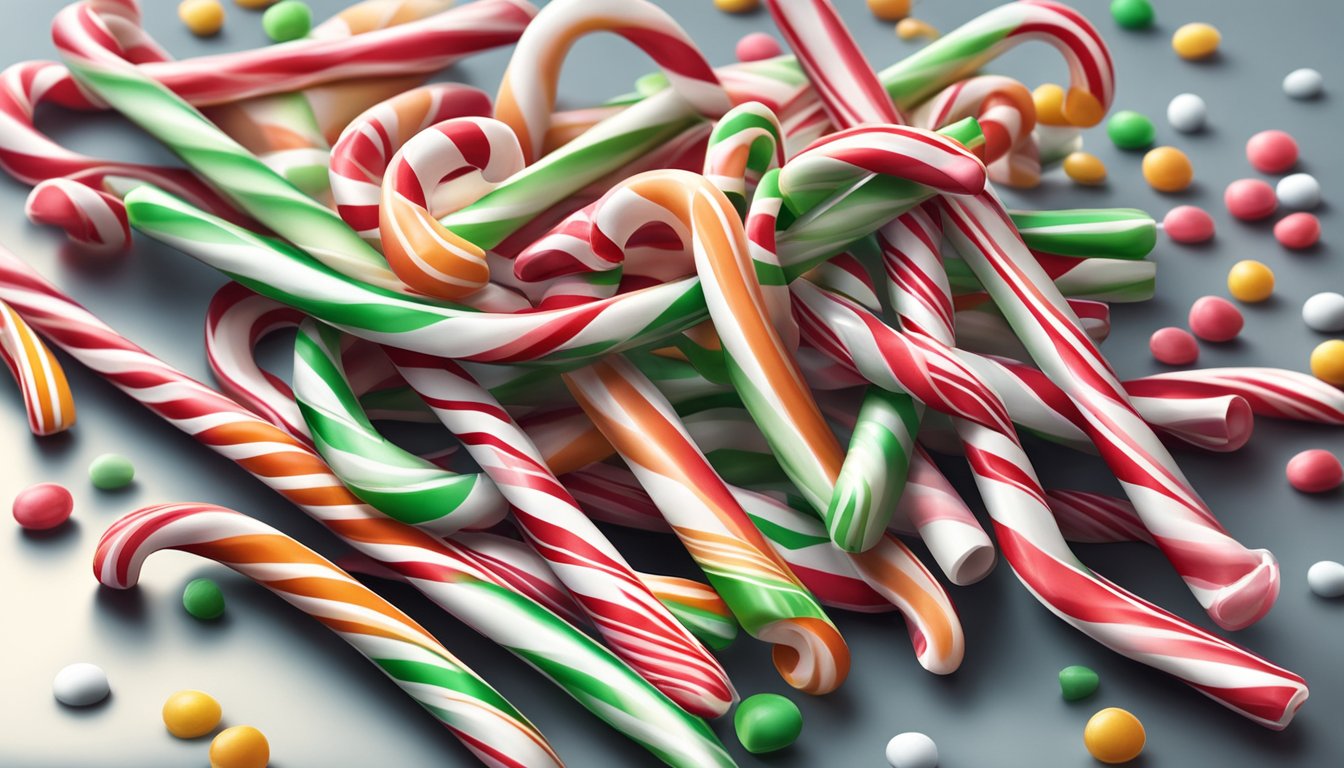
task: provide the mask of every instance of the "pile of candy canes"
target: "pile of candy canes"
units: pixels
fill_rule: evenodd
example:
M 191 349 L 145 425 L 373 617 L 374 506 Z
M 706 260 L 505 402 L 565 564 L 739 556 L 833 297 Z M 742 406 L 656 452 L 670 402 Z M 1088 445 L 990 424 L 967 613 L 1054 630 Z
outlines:
M 1139 210 L 1005 211 L 990 183 L 1029 185 L 1111 106 L 1114 69 L 1098 32 L 1069 7 L 1025 0 L 996 8 L 881 72 L 872 71 L 827 0 L 770 0 L 770 12 L 795 56 L 713 68 L 671 16 L 643 0 L 556 0 L 540 11 L 522 0 L 483 0 L 450 10 L 447 0 L 368 0 L 319 25 L 308 38 L 260 50 L 175 61 L 143 32 L 135 0 L 83 0 L 56 16 L 53 37 L 63 62 L 24 62 L 3 71 L 0 167 L 32 188 L 26 213 L 92 249 L 125 249 L 135 229 L 231 277 L 209 306 L 206 345 L 217 388 L 193 380 L 116 333 L 8 252 L 0 252 L 0 338 L 39 435 L 69 428 L 75 411 L 65 379 L 40 336 L 321 521 L 355 553 L 339 567 L 259 521 L 209 505 L 168 505 L 131 513 L 104 533 L 94 567 L 104 586 L 130 588 L 149 553 L 170 547 L 214 559 L 256 580 L 347 639 L 490 766 L 558 766 L 560 758 L 520 712 L 405 615 L 353 580 L 346 570 L 401 580 L 527 663 L 607 723 L 674 767 L 733 764 L 704 719 L 725 714 L 738 695 L 713 653 L 742 629 L 769 645 L 787 683 L 812 695 L 836 690 L 849 674 L 849 653 L 827 610 L 901 613 L 920 665 L 940 675 L 959 668 L 965 641 L 950 595 L 900 537 L 920 537 L 947 579 L 961 586 L 985 577 L 996 559 L 992 541 L 924 448 L 964 453 L 1007 564 L 1044 607 L 1108 649 L 1165 672 L 1261 726 L 1283 729 L 1308 695 L 1302 678 L 1127 592 L 1080 563 L 1066 542 L 1144 541 L 1160 549 L 1218 626 L 1238 630 L 1265 615 L 1278 595 L 1279 571 L 1270 552 L 1244 547 L 1219 524 L 1170 456 L 1168 442 L 1227 452 L 1246 443 L 1254 415 L 1344 424 L 1344 393 L 1300 373 L 1266 369 L 1187 370 L 1121 382 L 1096 347 L 1108 330 L 1107 302 L 1145 300 L 1153 291 L 1155 223 Z M 627 38 L 662 68 L 634 94 L 595 107 L 555 112 L 559 66 L 578 37 L 603 30 Z M 184 169 L 133 164 L 76 154 L 43 135 L 33 119 L 41 104 L 119 112 L 178 154 Z M 1069 64 L 1064 126 L 1037 126 L 1030 92 L 1014 79 L 977 72 L 1002 52 L 1033 39 L 1053 45 Z M 1101 456 L 1128 498 L 1042 488 L 1019 430 Z M 593 521 L 675 534 L 708 582 L 634 571 Z M 465 55 L 515 45 L 496 98 L 462 85 L 420 83 Z M 455 438 L 450 449 L 417 456 L 381 435 L 377 420 L 440 422 Z M 252 350 L 268 333 L 298 327 L 292 385 L 259 368 Z

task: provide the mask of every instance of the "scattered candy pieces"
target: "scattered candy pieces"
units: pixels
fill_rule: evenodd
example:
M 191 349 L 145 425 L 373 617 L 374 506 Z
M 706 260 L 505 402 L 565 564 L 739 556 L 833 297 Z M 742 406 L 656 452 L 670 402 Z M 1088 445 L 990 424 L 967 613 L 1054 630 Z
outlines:
M 1116 147 L 1129 150 L 1143 149 L 1152 145 L 1156 136 L 1155 127 L 1149 118 L 1138 112 L 1131 110 L 1122 110 L 1117 112 L 1107 121 L 1106 130 L 1108 136 Z
M 1033 90 L 1032 95 L 1038 122 L 1045 125 L 1062 126 L 1069 125 L 1069 121 L 1063 116 L 1063 109 L 1065 98 L 1065 93 L 1062 87 L 1056 84 L 1048 83 L 1039 86 Z
M 1076 701 L 1089 697 L 1097 690 L 1100 681 L 1097 673 L 1089 667 L 1078 665 L 1072 665 L 1062 669 L 1059 674 L 1059 681 L 1063 698 L 1068 701 Z
M 1215 296 L 1206 296 L 1194 301 L 1188 316 L 1188 324 L 1192 333 L 1200 339 L 1211 342 L 1225 342 L 1237 337 L 1244 325 L 1244 319 L 1239 309 L 1228 300 Z
M 1139 719 L 1126 710 L 1112 707 L 1104 709 L 1094 714 L 1087 724 L 1084 733 L 1084 743 L 1089 753 L 1098 761 L 1109 764 L 1117 764 L 1131 761 L 1141 753 L 1146 741 L 1146 734 Z
M 1286 172 L 1298 162 L 1299 148 L 1294 138 L 1289 134 L 1281 130 L 1270 129 L 1254 134 L 1248 141 L 1246 147 L 1246 155 L 1251 165 L 1260 172 L 1273 174 Z
M 1295 173 L 1281 178 L 1275 188 L 1277 198 L 1280 205 L 1286 208 L 1297 210 L 1309 210 L 1317 207 L 1321 201 L 1321 188 L 1319 183 L 1312 175 L 1304 173 Z
M 1278 242 L 1286 248 L 1298 250 L 1312 247 L 1318 243 L 1321 235 L 1321 225 L 1319 219 L 1313 214 L 1301 212 L 1288 215 L 1275 224 L 1273 231 L 1274 236 Z
M 1106 165 L 1094 155 L 1084 152 L 1073 152 L 1063 159 L 1063 170 L 1070 179 L 1080 184 L 1092 186 L 1099 185 L 1105 182 L 1107 175 Z
M 60 670 L 54 678 L 52 687 L 54 696 L 60 703 L 74 707 L 82 707 L 94 705 L 104 700 L 111 693 L 107 676 L 103 669 L 94 664 L 81 662 L 68 665 Z
M 1309 297 L 1304 303 L 1302 309 L 1302 317 L 1305 324 L 1313 330 L 1320 332 L 1336 332 L 1344 330 L 1344 295 L 1334 292 L 1321 292 Z
M 200 37 L 207 37 L 215 35 L 222 29 L 225 19 L 225 12 L 220 0 L 183 0 L 178 7 L 178 17 L 191 33 Z
M 1193 180 L 1194 172 L 1189 158 L 1181 150 L 1168 146 L 1161 146 L 1153 149 L 1146 153 L 1142 162 L 1142 172 L 1145 179 L 1154 189 L 1166 193 L 1175 193 L 1187 189 Z
M 1323 342 L 1314 349 L 1310 356 L 1310 367 L 1313 375 L 1325 382 L 1336 386 L 1344 386 L 1344 341 L 1335 339 Z
M 1208 24 L 1196 22 L 1184 25 L 1177 29 L 1172 38 L 1172 47 L 1178 56 L 1187 60 L 1198 60 L 1212 56 L 1217 50 L 1221 40 L 1221 34 L 1216 28 Z
M 1148 0 L 1112 0 L 1110 7 L 1110 12 L 1117 25 L 1127 29 L 1142 29 L 1152 26 L 1155 16 L 1154 9 Z
M 134 466 L 129 459 L 119 454 L 110 453 L 97 456 L 89 466 L 88 474 L 93 485 L 100 490 L 115 490 L 120 489 L 130 484 L 134 478 L 135 471 Z
M 1227 278 L 1227 286 L 1230 294 L 1238 300 L 1247 303 L 1256 303 L 1266 300 L 1272 295 L 1275 283 L 1274 275 L 1271 269 L 1259 261 L 1247 259 L 1237 262 L 1229 271 Z
M 894 736 L 888 743 L 885 750 L 885 757 L 892 768 L 936 768 L 939 759 L 936 743 L 928 736 L 919 732 L 905 732 Z
M 1296 99 L 1312 99 L 1320 95 L 1323 90 L 1323 77 L 1319 71 L 1309 68 L 1301 68 L 1291 72 L 1284 78 L 1282 86 L 1285 93 L 1289 96 Z
M 1149 345 L 1151 353 L 1157 361 L 1167 365 L 1187 365 L 1193 363 L 1198 357 L 1198 345 L 1193 335 L 1183 329 L 1174 327 L 1166 327 L 1157 330 L 1150 336 Z
M 56 483 L 38 483 L 24 489 L 15 497 L 12 507 L 13 517 L 20 526 L 29 530 L 45 530 L 57 527 L 70 518 L 74 504 L 73 497 L 66 488 Z
M 1344 466 L 1336 456 L 1329 451 L 1321 449 L 1312 449 L 1298 453 L 1287 463 L 1285 473 L 1288 481 L 1293 488 L 1304 493 L 1322 493 L 1339 487 L 1344 481 Z
M 745 749 L 753 754 L 759 754 L 777 751 L 791 745 L 801 733 L 803 723 L 801 712 L 791 700 L 781 695 L 770 693 L 754 694 L 742 701 L 734 715 L 734 726 L 739 740 Z
M 1273 214 L 1277 208 L 1278 202 L 1273 188 L 1267 183 L 1258 179 L 1240 179 L 1229 184 L 1224 193 L 1224 203 L 1228 210 L 1234 217 L 1248 221 L 1263 219 Z
M 185 610 L 193 617 L 203 620 L 214 620 L 222 616 L 225 610 L 225 600 L 221 589 L 213 580 L 205 578 L 198 578 L 189 582 L 184 589 L 182 599 Z
M 1324 598 L 1336 598 L 1344 595 L 1344 564 L 1333 561 L 1319 561 L 1308 568 L 1307 578 L 1308 586 L 1314 594 Z
M 735 54 L 739 61 L 745 62 L 762 60 L 776 57 L 782 54 L 782 49 L 778 41 L 771 35 L 761 32 L 754 32 L 743 36 L 736 45 Z
M 1171 209 L 1162 220 L 1163 228 L 1169 238 L 1176 242 L 1184 244 L 1194 244 L 1206 242 L 1214 237 L 1215 225 L 1212 216 L 1198 206 L 1184 205 Z
M 896 24 L 895 33 L 902 40 L 910 40 L 922 37 L 931 40 L 936 39 L 942 35 L 934 26 L 922 20 L 914 18 L 903 18 Z
M 1167 109 L 1167 119 L 1175 130 L 1185 133 L 1192 133 L 1200 131 L 1205 127 L 1207 120 L 1207 106 L 1203 99 L 1196 94 L 1188 93 L 1182 93 L 1173 98 L 1169 103 Z
M 268 8 L 264 13 L 262 19 L 263 28 L 269 38 L 276 42 L 287 42 L 300 39 L 307 36 L 312 26 L 312 13 L 308 5 L 300 0 L 283 0 Z
M 881 20 L 893 22 L 901 20 L 909 15 L 911 8 L 911 0 L 867 0 L 867 6 L 873 15 Z
M 219 733 L 212 742 L 209 750 L 210 768 L 265 768 L 269 761 L 269 745 L 264 735 L 254 727 L 244 725 L 229 728 Z
M 714 0 L 714 4 L 717 9 L 726 13 L 745 13 L 753 11 L 759 8 L 760 0 Z
M 174 693 L 167 699 L 162 708 L 162 718 L 167 729 L 173 736 L 183 739 L 191 739 L 203 736 L 214 730 L 220 722 L 222 713 L 221 706 L 214 698 L 203 692 L 194 690 L 183 690 Z

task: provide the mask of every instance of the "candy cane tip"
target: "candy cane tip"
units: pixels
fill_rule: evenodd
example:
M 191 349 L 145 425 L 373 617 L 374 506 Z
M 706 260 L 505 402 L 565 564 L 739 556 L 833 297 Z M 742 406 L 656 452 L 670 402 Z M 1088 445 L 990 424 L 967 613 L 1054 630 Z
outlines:
M 822 695 L 834 691 L 846 680 L 850 667 L 850 656 L 848 647 L 838 630 L 829 621 L 807 617 L 797 617 L 771 623 L 757 634 L 761 640 L 773 643 L 772 660 L 777 670 L 788 684 L 798 690 L 813 695 Z
M 1260 563 L 1238 580 L 1218 590 L 1208 608 L 1209 615 L 1222 629 L 1231 630 L 1241 629 L 1253 624 L 1268 613 L 1278 596 L 1280 585 L 1279 566 L 1273 555 L 1268 550 L 1253 550 L 1260 558 Z
M 947 567 L 945 574 L 952 583 L 958 586 L 967 586 L 977 583 L 985 578 L 993 571 L 997 561 L 995 550 L 992 544 L 985 543 L 977 546 L 967 548 L 963 554 Z

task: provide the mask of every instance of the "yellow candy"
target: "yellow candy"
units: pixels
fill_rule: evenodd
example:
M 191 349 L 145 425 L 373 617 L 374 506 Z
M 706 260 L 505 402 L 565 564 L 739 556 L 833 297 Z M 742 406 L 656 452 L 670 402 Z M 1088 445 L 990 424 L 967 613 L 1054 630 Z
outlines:
M 760 0 L 714 0 L 715 6 L 721 11 L 728 13 L 743 13 L 756 10 L 759 6 Z
M 873 15 L 881 20 L 894 22 L 904 18 L 909 15 L 911 8 L 911 0 L 867 0 L 868 8 Z
M 1337 386 L 1344 386 L 1344 341 L 1336 339 L 1326 341 L 1317 346 L 1312 352 L 1310 358 L 1310 365 L 1313 375 L 1325 382 Z
M 1214 54 L 1220 44 L 1221 36 L 1217 29 L 1207 23 L 1189 23 L 1177 29 L 1172 38 L 1172 48 L 1180 57 L 1189 60 L 1203 59 Z
M 1193 180 L 1193 167 L 1188 157 L 1182 152 L 1174 147 L 1162 146 L 1153 149 L 1146 153 L 1142 162 L 1142 172 L 1145 179 L 1154 189 L 1163 192 L 1172 193 L 1185 190 Z
M 233 0 L 237 5 L 244 8 L 253 10 L 265 8 L 277 2 L 279 0 Z
M 1128 711 L 1118 708 L 1108 708 L 1095 713 L 1086 725 L 1083 737 L 1085 746 L 1090 754 L 1097 760 L 1104 763 L 1115 764 L 1128 762 L 1140 755 L 1146 740 L 1146 734 L 1140 721 Z
M 1273 292 L 1275 282 L 1273 272 L 1263 263 L 1253 260 L 1243 260 L 1236 263 L 1228 273 L 1227 284 L 1230 294 L 1240 301 L 1250 303 L 1260 302 L 1268 299 Z
M 1102 184 L 1106 180 L 1107 170 L 1103 162 L 1094 155 L 1084 152 L 1075 152 L 1068 155 L 1063 161 L 1063 170 L 1068 177 L 1077 183 L 1090 186 Z
M 269 761 L 269 746 L 264 734 L 250 726 L 236 726 L 227 729 L 218 734 L 210 745 L 209 756 L 211 768 L 265 768 Z
M 217 701 L 203 692 L 192 690 L 183 690 L 172 694 L 165 703 L 162 710 L 162 715 L 165 725 L 170 733 L 178 738 L 189 739 L 200 737 L 210 732 L 219 724 L 221 717 L 221 707 Z
M 1063 110 L 1065 101 L 1065 92 L 1061 86 L 1047 83 L 1039 86 L 1034 90 L 1032 95 L 1035 106 L 1037 120 L 1040 124 L 1061 126 L 1070 124 L 1064 116 Z
M 224 9 L 219 0 L 184 0 L 178 7 L 179 18 L 194 35 L 205 37 L 217 34 L 222 28 L 225 18 Z
M 910 40 L 920 37 L 924 37 L 931 40 L 937 39 L 941 34 L 937 29 L 927 22 L 913 18 L 904 18 L 899 21 L 895 28 L 896 35 L 903 40 Z

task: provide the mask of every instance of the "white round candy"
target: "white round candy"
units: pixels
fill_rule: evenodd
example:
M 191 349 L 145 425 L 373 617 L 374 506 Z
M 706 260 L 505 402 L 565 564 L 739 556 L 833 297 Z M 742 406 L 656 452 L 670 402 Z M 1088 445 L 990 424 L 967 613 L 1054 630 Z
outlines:
M 1332 561 L 1321 561 L 1310 566 L 1307 576 L 1308 584 L 1313 593 L 1321 597 L 1332 598 L 1344 596 L 1344 564 Z
M 98 666 L 88 663 L 75 663 L 65 667 L 56 674 L 52 687 L 55 698 L 63 704 L 74 707 L 90 706 L 103 700 L 111 693 L 106 673 Z
M 1311 329 L 1319 332 L 1330 333 L 1344 331 L 1344 295 L 1334 292 L 1322 292 L 1312 296 L 1305 301 L 1302 307 L 1302 317 L 1305 324 Z
M 1196 94 L 1184 93 L 1178 95 L 1172 99 L 1167 108 L 1167 118 L 1172 127 L 1183 133 L 1191 133 L 1199 131 L 1205 126 L 1207 118 L 1207 107 L 1203 99 Z
M 938 764 L 938 750 L 933 740 L 925 734 L 917 732 L 905 732 L 897 735 L 888 742 L 885 752 L 886 759 L 893 768 L 935 768 Z
M 1302 68 L 1293 71 L 1284 78 L 1282 86 L 1284 91 L 1288 96 L 1298 99 L 1310 99 L 1319 95 L 1323 89 L 1323 76 L 1316 69 Z
M 1303 210 L 1316 208 L 1321 203 L 1321 188 L 1319 182 L 1311 175 L 1304 173 L 1295 173 L 1281 178 L 1276 186 L 1276 195 L 1281 206 L 1288 209 Z

